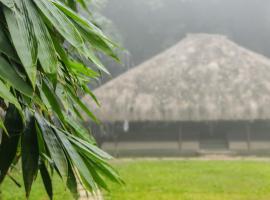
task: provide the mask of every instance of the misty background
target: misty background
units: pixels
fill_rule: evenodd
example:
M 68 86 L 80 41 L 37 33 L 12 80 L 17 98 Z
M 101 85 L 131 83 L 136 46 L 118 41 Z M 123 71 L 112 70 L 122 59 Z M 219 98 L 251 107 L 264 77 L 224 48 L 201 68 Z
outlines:
M 240 45 L 270 58 L 270 1 L 266 0 L 170 0 L 102 0 L 95 4 L 95 9 L 98 7 L 99 12 L 93 14 L 98 16 L 98 22 L 109 35 L 123 47 L 128 51 L 121 52 L 122 66 L 104 58 L 104 62 L 109 69 L 112 75 L 103 77 L 103 83 L 111 79 L 157 54 L 181 40 L 189 33 L 213 33 L 225 35 Z

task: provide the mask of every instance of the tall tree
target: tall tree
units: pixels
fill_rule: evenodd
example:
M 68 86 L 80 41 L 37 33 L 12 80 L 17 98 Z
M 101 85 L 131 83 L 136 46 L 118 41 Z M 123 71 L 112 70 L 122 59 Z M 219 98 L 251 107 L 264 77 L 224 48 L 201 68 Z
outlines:
M 0 121 L 2 139 L 0 145 L 0 184 L 4 180 L 12 166 L 21 159 L 22 171 L 26 195 L 28 199 L 32 184 L 39 171 L 50 199 L 54 197 L 51 179 L 51 172 L 54 171 L 65 181 L 67 186 L 76 197 L 77 180 L 79 180 L 90 192 L 99 188 L 107 188 L 104 178 L 108 178 L 114 181 L 120 182 L 118 174 L 108 165 L 107 161 L 111 156 L 99 149 L 90 135 L 88 130 L 83 126 L 83 113 L 98 123 L 98 121 L 89 108 L 80 100 L 79 95 L 88 94 L 99 104 L 87 85 L 90 81 L 99 77 L 101 71 L 108 73 L 96 55 L 98 51 L 117 60 L 117 56 L 113 53 L 116 46 L 95 24 L 81 16 L 77 12 L 77 7 L 88 10 L 85 0 L 0 0 L 0 99 L 2 114 Z

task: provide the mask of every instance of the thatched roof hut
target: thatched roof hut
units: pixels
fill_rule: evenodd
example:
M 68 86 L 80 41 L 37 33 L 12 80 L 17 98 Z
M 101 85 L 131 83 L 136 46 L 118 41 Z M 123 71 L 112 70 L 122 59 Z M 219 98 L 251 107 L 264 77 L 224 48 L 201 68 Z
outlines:
M 239 46 L 225 37 L 220 35 L 200 34 L 193 34 L 188 36 L 177 44 L 160 54 L 123 74 L 94 91 L 101 104 L 101 109 L 91 102 L 91 107 L 98 118 L 105 122 L 130 121 L 200 121 L 235 120 L 261 120 L 270 119 L 270 60 L 258 54 Z M 85 97 L 84 101 L 92 101 Z

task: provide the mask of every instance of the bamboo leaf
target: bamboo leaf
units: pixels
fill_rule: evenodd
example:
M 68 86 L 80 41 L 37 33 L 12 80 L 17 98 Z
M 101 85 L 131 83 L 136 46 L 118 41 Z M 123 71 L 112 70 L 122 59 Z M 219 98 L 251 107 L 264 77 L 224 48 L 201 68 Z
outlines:
M 96 166 L 90 161 L 92 160 L 86 159 L 85 158 L 85 162 L 89 163 L 88 164 L 88 168 L 93 176 L 94 180 L 98 183 L 99 183 L 100 187 L 108 191 L 108 187 L 103 177 L 99 174 L 98 173 L 96 169 Z
M 80 120 L 84 121 L 84 116 L 83 118 L 82 114 L 78 109 L 76 105 L 74 105 L 72 106 L 73 110 L 75 115 L 76 113 L 76 115 Z
M 87 5 L 85 1 L 86 0 L 77 0 L 81 5 L 84 9 L 88 11 L 87 9 Z
M 13 61 L 19 62 L 19 59 L 14 49 L 10 43 L 6 35 L 3 30 L 4 29 L 0 29 L 0 52 L 4 54 L 11 59 L 15 60 Z
M 53 89 L 49 87 L 45 81 L 43 81 L 42 86 L 42 90 L 46 97 L 52 108 L 57 114 L 60 119 L 64 120 L 64 116 L 62 112 L 62 110 L 60 105 L 60 101 L 56 95 L 52 90 Z
M 112 167 L 105 163 L 95 163 L 95 169 L 96 169 L 102 174 L 111 180 L 111 181 L 122 184 L 124 183 L 120 176 L 119 175 Z
M 25 0 L 16 1 L 16 6 L 11 10 L 7 8 L 3 8 L 9 31 L 14 45 L 20 59 L 24 67 L 26 73 L 33 87 L 35 87 L 36 77 L 37 52 L 37 45 L 35 37 L 33 35 L 33 29 L 32 24 L 29 20 L 27 11 L 26 9 Z
M 0 128 L 2 128 L 3 132 L 8 136 L 9 136 L 8 132 L 6 128 L 3 120 L 2 119 L 1 117 L 0 120 Z
M 69 60 L 68 59 L 66 64 L 67 66 L 68 67 L 74 72 L 83 74 L 87 76 L 88 77 L 95 78 L 99 76 L 99 75 L 100 74 L 95 71 L 87 67 L 83 64 L 75 61 Z
M 23 129 L 23 124 L 22 119 L 18 111 L 14 105 L 10 105 L 7 110 L 5 118 L 4 124 L 9 134 L 9 135 L 4 134 L 3 136 L 2 134 L 2 141 L 0 145 L 0 184 L 4 179 L 16 155 L 19 139 Z
M 28 113 L 27 114 L 27 123 L 25 129 L 23 133 L 21 144 L 22 152 L 22 167 L 23 177 L 26 195 L 27 198 L 29 198 L 30 193 L 32 185 L 33 182 L 37 174 L 38 170 L 38 165 L 39 153 L 38 146 L 37 135 L 35 127 L 35 121 L 33 117 Z
M 55 131 L 62 143 L 62 144 L 65 148 L 71 160 L 75 166 L 78 170 L 80 174 L 87 182 L 90 186 L 92 190 L 96 190 L 97 188 L 97 186 L 92 176 L 87 167 L 87 166 L 81 157 L 73 146 L 69 141 L 67 138 L 67 136 L 58 129 L 54 128 Z
M 97 57 L 95 54 L 94 50 L 90 47 L 89 49 L 88 47 L 85 51 L 89 59 L 102 71 L 108 74 L 110 74 L 109 71 L 108 71 Z
M 43 0 L 34 0 L 36 4 L 43 13 L 49 20 L 64 38 L 82 54 L 89 58 L 99 69 L 109 74 L 107 70 L 96 56 L 92 48 L 86 46 L 85 42 L 74 24 L 66 15 L 75 17 L 76 15 L 76 19 L 81 19 L 80 17 L 71 10 L 70 9 L 68 13 L 67 10 L 63 10 L 65 11 L 59 9 L 52 3 L 56 3 L 57 2 L 51 0 L 47 1 Z
M 67 86 L 66 88 L 70 96 L 80 107 L 94 122 L 99 123 L 99 121 L 95 116 L 87 107 L 76 94 L 74 94 L 70 87 Z
M 104 159 L 112 159 L 112 156 L 97 147 L 97 146 L 83 140 L 78 137 L 71 135 L 70 134 L 69 139 L 70 141 L 76 144 L 77 147 L 78 145 L 78 148 L 83 149 L 90 153 L 91 156 L 98 159 L 100 161 L 104 161 Z
M 77 7 L 76 0 L 67 0 L 67 3 L 66 3 L 69 7 L 75 11 L 77 11 Z
M 100 75 L 97 72 L 91 69 L 86 67 L 83 63 L 80 63 L 70 59 L 69 58 L 67 54 L 63 48 L 58 44 L 55 38 L 53 38 L 54 44 L 57 52 L 64 63 L 72 72 L 81 73 L 89 77 L 94 78 L 98 77 Z
M 20 92 L 30 97 L 33 95 L 33 90 L 18 74 L 14 69 L 13 66 L 8 63 L 5 59 L 0 56 L 0 77 L 9 84 Z
M 98 100 L 91 90 L 89 89 L 87 85 L 84 85 L 82 86 L 84 91 L 91 97 L 98 106 L 101 106 Z
M 88 20 L 78 14 L 69 8 L 59 1 L 51 0 L 57 7 L 73 20 L 77 28 L 83 37 L 87 41 L 95 48 L 99 50 L 109 56 L 113 58 L 117 61 L 119 61 L 119 59 L 115 53 L 114 52 L 113 47 L 118 47 L 117 45 L 113 43 L 110 39 L 105 36 L 100 29 Z
M 111 57 L 115 60 L 119 62 L 120 61 L 116 54 L 115 53 L 113 49 L 111 44 L 108 44 L 108 42 L 102 38 L 99 34 L 89 29 L 88 27 L 81 24 L 77 22 L 78 23 L 77 28 L 81 33 L 81 34 L 86 41 L 90 41 L 89 42 L 93 48 L 94 48 L 101 51 L 102 52 Z
M 84 93 L 88 93 L 98 105 L 98 101 L 92 92 L 88 89 L 87 85 L 90 80 L 98 78 L 101 70 L 108 72 L 99 59 L 97 51 L 116 58 L 113 51 L 117 46 L 106 37 L 97 26 L 75 12 L 79 3 L 86 9 L 87 7 L 84 0 L 0 0 L 0 9 L 2 13 L 0 17 L 0 97 L 4 103 L 1 105 L 5 111 L 8 106 L 5 122 L 0 121 L 0 126 L 5 132 L 5 126 L 8 134 L 2 134 L 3 139 L 0 145 L 0 184 L 3 180 L 12 163 L 16 163 L 20 156 L 22 160 L 22 170 L 26 194 L 28 199 L 32 184 L 39 169 L 46 190 L 51 200 L 53 198 L 52 181 L 48 169 L 56 170 L 60 177 L 66 181 L 67 186 L 74 195 L 74 199 L 78 197 L 76 180 L 83 182 L 85 187 L 91 191 L 101 187 L 106 189 L 105 176 L 112 180 L 116 181 L 120 178 L 106 162 L 112 157 L 95 146 L 95 141 L 90 136 L 90 132 L 84 127 L 82 114 L 86 113 L 94 122 L 99 122 L 92 112 L 80 98 Z M 94 70 L 86 66 L 84 62 L 87 57 L 94 66 Z M 94 71 L 98 68 L 98 72 Z
M 72 194 L 74 198 L 74 199 L 78 199 L 79 196 L 77 188 L 77 183 L 75 175 L 72 168 L 71 164 L 69 163 L 68 167 L 68 171 L 67 186 Z
M 84 44 L 80 34 L 76 28 L 70 20 L 66 17 L 64 13 L 63 13 L 55 6 L 54 6 L 50 0 L 33 0 L 37 6 L 40 10 L 47 18 L 65 39 L 72 45 L 76 48 L 81 49 L 84 47 Z
M 0 97 L 1 97 L 10 103 L 15 105 L 17 109 L 18 108 L 20 111 L 21 109 L 21 107 L 17 99 L 17 97 L 16 99 L 10 91 L 8 87 L 0 80 Z
M 43 184 L 50 199 L 51 200 L 53 199 L 53 191 L 51 178 L 47 169 L 44 163 L 45 162 L 42 162 L 39 167 L 39 168 L 43 182 Z
M 100 29 L 88 20 L 78 14 L 69 8 L 67 7 L 62 3 L 58 1 L 52 0 L 51 0 L 53 3 L 55 5 L 63 12 L 77 23 L 82 26 L 86 28 L 88 30 L 92 32 L 92 34 L 95 34 L 100 37 L 105 41 L 109 41 L 112 45 L 114 43 L 104 35 Z
M 57 171 L 61 174 L 62 178 L 65 178 L 67 176 L 68 172 L 67 162 L 66 157 L 59 140 L 58 139 L 55 134 L 45 121 L 44 121 L 40 115 L 36 113 L 35 116 L 37 122 L 41 131 L 46 144 L 49 152 L 50 152 L 51 158 L 52 160 L 55 164 Z
M 52 74 L 56 74 L 57 70 L 58 62 L 55 49 L 50 35 L 45 24 L 42 19 L 35 6 L 30 0 L 25 0 L 27 8 L 29 14 L 29 18 L 30 18 L 33 25 L 34 33 L 36 38 L 38 38 L 38 58 L 45 73 Z
M 0 0 L 0 2 L 1 2 L 6 6 L 9 8 L 12 8 L 10 9 L 14 8 L 14 0 Z
M 70 116 L 67 115 L 65 118 L 65 120 L 69 125 L 69 126 L 73 128 L 75 133 L 78 137 L 82 138 L 87 141 L 91 143 L 94 143 L 94 138 L 91 138 L 90 135 L 89 131 L 80 124 L 82 123 L 77 122 L 75 119 Z
M 41 155 L 46 155 L 47 153 L 45 142 L 42 135 L 40 128 L 37 121 L 35 123 L 35 127 L 37 134 L 38 143 L 39 153 Z

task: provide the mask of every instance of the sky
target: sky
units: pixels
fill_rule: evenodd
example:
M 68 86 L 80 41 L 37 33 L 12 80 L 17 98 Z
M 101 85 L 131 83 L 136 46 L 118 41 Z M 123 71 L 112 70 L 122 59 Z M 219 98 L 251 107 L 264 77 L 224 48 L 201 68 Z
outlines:
M 132 59 L 132 65 L 135 66 L 139 64 L 176 43 L 183 38 L 189 33 L 215 33 L 225 35 L 234 41 L 243 46 L 266 56 L 270 57 L 270 0 L 176 0 L 109 0 L 101 13 L 111 20 L 115 30 L 117 30 L 118 38 L 119 42 L 130 52 Z

